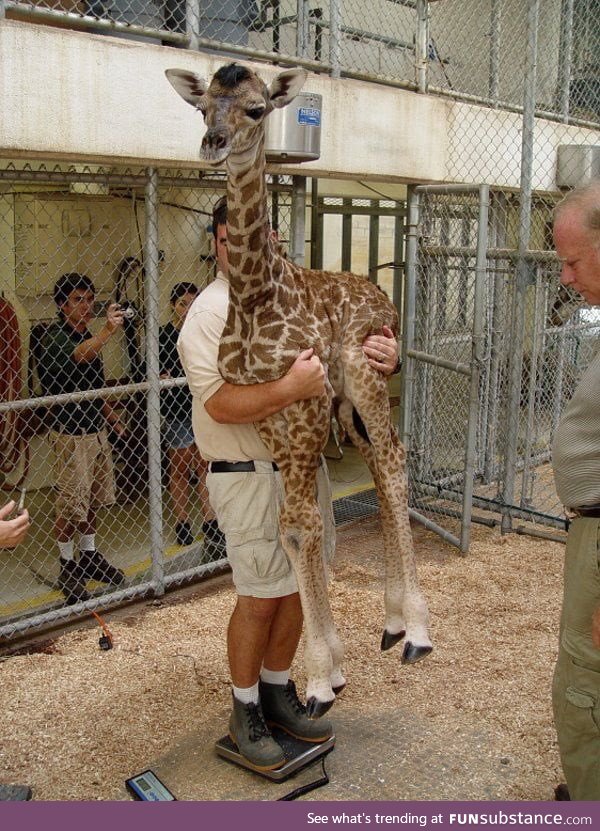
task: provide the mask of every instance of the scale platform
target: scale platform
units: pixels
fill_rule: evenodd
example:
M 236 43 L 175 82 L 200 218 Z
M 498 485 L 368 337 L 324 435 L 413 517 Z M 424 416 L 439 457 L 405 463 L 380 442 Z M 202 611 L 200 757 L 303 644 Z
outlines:
M 282 766 L 274 770 L 260 770 L 242 756 L 227 734 L 216 742 L 215 748 L 218 755 L 231 762 L 276 782 L 282 782 L 303 768 L 322 758 L 333 750 L 335 743 L 335 735 L 320 743 L 306 742 L 291 736 L 277 728 L 272 728 L 273 737 L 283 749 L 286 760 Z

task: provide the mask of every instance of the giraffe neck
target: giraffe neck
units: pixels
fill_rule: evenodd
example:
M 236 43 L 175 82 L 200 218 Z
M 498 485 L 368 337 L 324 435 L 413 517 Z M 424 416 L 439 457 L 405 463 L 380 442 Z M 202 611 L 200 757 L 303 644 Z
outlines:
M 251 311 L 256 305 L 265 301 L 271 294 L 274 253 L 271 239 L 265 173 L 264 134 L 259 139 L 255 154 L 231 155 L 227 161 L 228 249 L 230 298 L 246 311 Z

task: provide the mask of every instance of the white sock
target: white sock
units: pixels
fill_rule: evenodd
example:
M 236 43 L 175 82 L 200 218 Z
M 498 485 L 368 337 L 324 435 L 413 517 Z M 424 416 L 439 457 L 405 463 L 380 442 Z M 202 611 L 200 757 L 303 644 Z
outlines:
M 245 704 L 253 703 L 258 705 L 259 699 L 259 693 L 258 682 L 249 688 L 240 688 L 232 686 L 234 697 L 241 702 Z
M 280 685 L 285 686 L 289 680 L 290 670 L 278 671 L 274 671 L 263 667 L 260 673 L 260 679 L 265 683 Z
M 70 561 L 74 560 L 74 539 L 64 542 L 57 541 L 61 559 L 66 561 Z
M 86 535 L 81 535 L 79 546 L 81 551 L 95 551 L 95 534 L 90 534 Z

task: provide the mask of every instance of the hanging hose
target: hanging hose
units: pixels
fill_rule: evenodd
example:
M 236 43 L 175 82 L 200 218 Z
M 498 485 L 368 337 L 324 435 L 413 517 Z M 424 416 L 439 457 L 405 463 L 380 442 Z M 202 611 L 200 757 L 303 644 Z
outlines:
M 5 403 L 19 400 L 22 393 L 22 381 L 21 340 L 17 315 L 12 305 L 4 298 L 0 296 L 0 402 Z M 18 482 L 9 485 L 3 484 L 2 489 L 12 489 L 20 486 L 27 476 L 29 457 L 28 443 L 21 437 L 22 417 L 17 410 L 0 413 L 0 470 L 5 474 L 11 474 L 22 461 L 22 473 Z

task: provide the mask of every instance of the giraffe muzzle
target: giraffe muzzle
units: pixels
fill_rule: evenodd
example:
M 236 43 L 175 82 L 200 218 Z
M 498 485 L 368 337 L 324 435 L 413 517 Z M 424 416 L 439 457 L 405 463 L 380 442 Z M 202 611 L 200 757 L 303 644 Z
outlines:
M 228 132 L 222 129 L 209 129 L 202 140 L 201 151 L 201 155 L 206 161 L 218 163 L 224 160 L 228 155 L 230 148 L 230 138 Z

